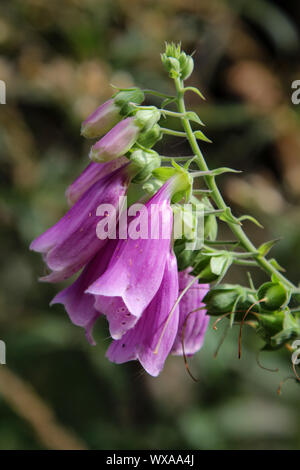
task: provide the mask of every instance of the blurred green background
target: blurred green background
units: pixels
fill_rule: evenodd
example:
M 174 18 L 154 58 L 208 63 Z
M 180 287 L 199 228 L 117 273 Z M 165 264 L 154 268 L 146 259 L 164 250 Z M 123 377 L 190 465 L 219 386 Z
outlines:
M 294 282 L 299 281 L 300 245 L 300 107 L 291 104 L 291 82 L 300 78 L 299 43 L 300 11 L 297 2 L 262 0 L 64 0 L 2 0 L 0 7 L 0 78 L 7 84 L 7 105 L 0 105 L 1 251 L 0 290 L 0 338 L 7 344 L 7 365 L 0 365 L 0 449 L 84 448 L 102 449 L 300 449 L 300 389 L 293 380 L 285 382 L 280 398 L 276 392 L 280 381 L 291 374 L 291 353 L 286 350 L 276 353 L 264 353 L 259 357 L 262 364 L 279 372 L 263 371 L 256 362 L 256 354 L 262 344 L 248 327 L 244 328 L 242 360 L 237 359 L 238 327 L 231 330 L 215 360 L 214 355 L 226 322 L 215 331 L 210 327 L 203 350 L 190 361 L 190 368 L 200 381 L 196 384 L 187 376 L 182 358 L 170 357 L 161 376 L 155 379 L 142 372 L 139 364 L 113 365 L 104 357 L 109 341 L 107 324 L 99 319 L 95 333 L 98 345 L 93 348 L 86 342 L 83 331 L 70 323 L 61 305 L 50 308 L 49 303 L 60 287 L 56 285 L 46 285 L 37 281 L 44 269 L 40 257 L 28 250 L 30 241 L 57 220 L 67 210 L 64 189 L 86 165 L 89 145 L 80 135 L 80 122 L 113 92 L 110 84 L 124 87 L 134 85 L 172 93 L 172 84 L 161 66 L 160 57 L 165 41 L 180 41 L 187 52 L 194 52 L 195 70 L 188 84 L 200 87 L 208 100 L 202 103 L 196 95 L 186 94 L 188 106 L 199 113 L 214 144 L 202 144 L 210 168 L 221 165 L 243 170 L 242 176 L 219 178 L 224 194 L 237 215 L 250 212 L 264 224 L 264 231 L 247 222 L 244 227 L 256 243 L 279 237 L 283 238 L 273 252 Z M 189 152 L 185 144 L 171 139 L 161 149 L 165 154 L 177 155 Z M 246 272 L 242 268 L 231 271 L 228 281 L 247 283 Z M 257 286 L 265 277 L 255 270 L 253 277 Z M 223 237 L 229 237 L 224 224 Z

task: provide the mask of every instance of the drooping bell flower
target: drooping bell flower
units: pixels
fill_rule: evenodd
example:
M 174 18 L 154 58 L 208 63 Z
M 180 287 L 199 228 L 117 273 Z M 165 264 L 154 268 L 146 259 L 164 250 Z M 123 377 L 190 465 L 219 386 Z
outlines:
M 131 89 L 123 90 L 116 93 L 113 98 L 107 101 L 96 109 L 82 124 L 81 133 L 85 138 L 93 138 L 100 137 L 107 133 L 111 129 L 129 112 L 132 107 L 131 103 L 140 104 L 144 99 L 144 94 L 139 88 L 133 88 Z
M 136 125 L 133 117 L 129 117 L 120 122 L 114 127 L 101 139 L 92 146 L 89 157 L 92 161 L 99 162 L 106 162 L 117 158 L 125 154 L 130 149 L 137 139 L 140 129 L 138 125 Z
M 94 324 L 101 313 L 94 307 L 95 300 L 93 295 L 85 293 L 85 291 L 91 283 L 92 283 L 104 272 L 116 246 L 117 240 L 109 240 L 106 244 L 85 267 L 80 275 L 75 281 L 75 282 L 57 294 L 51 302 L 50 305 L 61 303 L 63 304 L 73 324 L 85 328 L 88 341 L 94 345 L 95 343 L 92 337 L 92 329 Z
M 117 159 L 103 164 L 92 162 L 88 165 L 78 178 L 68 187 L 65 194 L 68 202 L 70 206 L 74 204 L 95 182 L 116 170 L 128 162 L 127 157 L 121 157 Z
M 174 342 L 178 329 L 179 312 L 178 307 L 170 314 L 178 296 L 178 279 L 177 262 L 174 254 L 169 251 L 167 255 L 161 283 L 159 289 L 149 305 L 145 310 L 134 328 L 130 329 L 121 339 L 113 341 L 107 352 L 107 356 L 111 361 L 119 364 L 133 360 L 138 360 L 146 371 L 153 376 L 157 376 L 161 371 Z
M 152 109 L 138 111 L 134 117 L 129 117 L 120 122 L 108 132 L 108 133 L 92 146 L 89 157 L 92 161 L 99 162 L 107 162 L 126 154 L 136 141 L 141 133 L 142 132 L 146 132 L 154 126 L 160 118 L 160 113 L 155 107 L 149 107 Z
M 130 313 L 138 319 L 149 304 L 160 287 L 168 254 L 170 250 L 173 216 L 170 201 L 173 190 L 174 181 L 170 180 L 140 209 L 140 213 L 128 224 L 128 237 L 126 233 L 124 239 L 120 239 L 110 262 L 104 274 L 87 289 L 88 293 L 95 295 L 97 308 L 108 311 L 108 298 L 118 298 L 117 309 L 125 307 L 126 313 Z M 126 331 L 126 318 L 123 318 L 119 326 L 119 331 L 114 332 L 117 337 Z
M 179 303 L 179 319 L 178 332 L 171 352 L 175 355 L 183 355 L 183 344 L 185 354 L 188 356 L 195 354 L 203 345 L 205 334 L 209 321 L 209 317 L 206 313 L 202 301 L 209 289 L 209 284 L 199 284 L 196 280 L 183 296 Z M 191 268 L 186 269 L 186 270 L 179 272 L 179 296 L 185 288 L 190 285 L 194 278 L 190 274 Z
M 126 193 L 131 176 L 130 165 L 126 165 L 96 181 L 81 197 L 76 203 L 56 224 L 34 240 L 30 246 L 31 250 L 39 252 L 43 254 L 44 261 L 52 272 L 47 276 L 40 279 L 43 281 L 54 282 L 58 282 L 68 278 L 84 266 L 105 244 L 107 240 L 98 238 L 97 231 L 97 226 L 105 216 L 107 221 L 111 217 L 117 218 L 120 209 L 119 204 L 121 199 Z M 115 212 L 110 211 L 106 214 L 97 215 L 97 207 L 104 204 L 108 204 L 116 209 Z
M 113 99 L 110 99 L 96 109 L 82 124 L 81 131 L 81 135 L 87 138 L 94 138 L 103 135 L 119 122 L 123 118 L 120 114 L 118 106 L 116 106 Z

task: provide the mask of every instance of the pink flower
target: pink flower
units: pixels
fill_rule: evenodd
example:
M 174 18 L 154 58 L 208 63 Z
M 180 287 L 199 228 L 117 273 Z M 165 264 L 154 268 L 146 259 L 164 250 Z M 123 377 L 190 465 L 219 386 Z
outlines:
M 177 299 L 178 295 L 178 279 L 177 262 L 175 256 L 170 252 L 168 252 L 162 279 L 159 289 L 149 305 L 145 310 L 134 328 L 130 329 L 121 339 L 112 342 L 107 352 L 107 356 L 111 361 L 119 364 L 133 360 L 138 360 L 147 372 L 153 376 L 157 376 L 161 371 L 164 365 L 166 359 L 172 348 L 178 329 L 179 312 L 177 307 L 168 321 L 169 314 Z M 166 329 L 165 327 L 167 320 L 168 322 Z
M 71 276 L 89 262 L 96 253 L 103 247 L 107 240 L 98 239 L 96 231 L 96 226 L 105 216 L 99 217 L 96 213 L 97 209 L 100 204 L 109 204 L 115 207 L 117 212 L 119 202 L 119 198 L 126 194 L 130 178 L 127 164 L 113 172 L 108 174 L 94 183 L 80 198 L 75 204 L 56 224 L 34 240 L 30 246 L 31 250 L 39 252 L 43 254 L 44 261 L 52 272 L 47 276 L 40 279 L 44 281 L 59 282 Z
M 82 124 L 81 130 L 81 134 L 85 137 L 89 138 L 93 138 L 98 137 L 105 134 L 115 125 L 123 118 L 120 114 L 120 108 L 115 104 L 114 99 L 110 99 L 96 109 Z
M 114 127 L 103 137 L 93 145 L 90 151 L 90 160 L 98 162 L 106 162 L 117 158 L 125 154 L 130 149 L 137 139 L 140 132 L 140 128 L 132 116 L 121 121 Z
M 209 289 L 209 284 L 199 284 L 196 280 L 183 296 L 179 304 L 179 320 L 178 331 L 171 352 L 175 355 L 182 355 L 183 353 L 182 341 L 183 341 L 185 353 L 187 356 L 195 354 L 203 345 L 205 334 L 209 321 L 209 316 L 207 316 L 202 301 Z M 186 269 L 186 270 L 179 272 L 179 295 L 193 280 L 193 276 L 190 275 L 191 268 Z

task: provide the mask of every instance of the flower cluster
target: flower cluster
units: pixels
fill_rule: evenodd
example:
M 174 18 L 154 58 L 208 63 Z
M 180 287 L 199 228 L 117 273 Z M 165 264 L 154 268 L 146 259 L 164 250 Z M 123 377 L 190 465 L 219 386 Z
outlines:
M 75 282 L 56 295 L 52 302 L 63 304 L 72 322 L 84 328 L 89 342 L 94 345 L 92 330 L 98 316 L 106 316 L 113 341 L 107 352 L 108 358 L 117 364 L 137 359 L 149 374 L 158 376 L 169 354 L 191 356 L 202 347 L 209 316 L 218 316 L 216 322 L 224 318 L 230 319 L 230 326 L 240 323 L 239 357 L 241 353 L 241 332 L 245 320 L 264 341 L 264 350 L 274 350 L 283 346 L 292 347 L 291 341 L 300 335 L 300 290 L 283 275 L 283 270 L 275 259 L 267 257 L 276 240 L 269 241 L 256 248 L 242 228 L 242 222 L 247 219 L 260 225 L 251 215 L 235 217 L 219 191 L 215 178 L 224 173 L 237 171 L 226 167 L 209 170 L 198 141 L 211 142 L 201 130 L 194 128 L 204 124 L 195 112 L 186 110 L 184 97 L 186 92 L 192 92 L 203 98 L 198 88 L 184 85 L 184 80 L 190 76 L 194 65 L 192 57 L 182 51 L 180 45 L 168 44 L 162 58 L 163 65 L 174 82 L 176 95 L 169 95 L 151 90 L 143 91 L 138 88 L 120 90 L 83 122 L 81 132 L 84 137 L 97 139 L 89 151 L 90 164 L 66 191 L 66 197 L 71 207 L 60 221 L 32 242 L 31 249 L 41 253 L 50 271 L 41 281 L 60 282 L 81 271 Z M 222 283 L 229 269 L 234 264 L 247 267 L 260 267 L 269 277 L 269 281 L 256 288 L 249 274 L 249 287 Z M 187 139 L 194 155 L 172 157 L 160 155 L 152 148 L 165 134 Z M 235 240 L 218 239 L 218 220 L 227 224 Z M 146 93 L 163 100 L 160 108 L 143 104 Z M 162 126 L 162 121 L 169 117 L 179 120 L 182 131 Z M 195 185 L 196 178 L 200 178 L 205 186 Z M 127 212 L 127 192 L 130 203 Z
M 101 106 L 82 123 L 82 134 L 86 137 L 102 137 L 91 147 L 90 156 L 91 162 L 83 172 L 67 189 L 66 197 L 71 208 L 56 224 L 32 242 L 30 248 L 41 253 L 50 272 L 40 280 L 50 282 L 60 282 L 81 271 L 75 281 L 56 295 L 51 304 L 63 304 L 72 322 L 85 329 L 87 338 L 91 344 L 95 344 L 92 334 L 93 327 L 99 316 L 104 315 L 108 321 L 110 333 L 113 340 L 107 352 L 107 357 L 116 364 L 138 359 L 149 375 L 158 376 L 169 353 L 192 355 L 201 348 L 208 322 L 201 302 L 208 290 L 208 285 L 195 283 L 189 267 L 179 272 L 172 239 L 173 215 L 172 200 L 175 195 L 180 198 L 189 189 L 190 179 L 186 171 L 181 168 L 172 167 L 166 177 L 163 170 L 160 179 L 151 196 L 143 199 L 146 217 L 150 227 L 155 227 L 155 236 L 151 233 L 146 237 L 129 237 L 130 232 L 140 224 L 139 215 L 132 216 L 124 237 L 97 237 L 97 225 L 102 223 L 110 227 L 110 212 L 100 213 L 97 208 L 110 205 L 114 208 L 114 223 L 121 225 L 123 206 L 119 203 L 126 195 L 129 187 L 151 180 L 154 170 L 160 167 L 160 156 L 150 148 L 161 136 L 159 125 L 160 113 L 155 107 L 135 107 L 143 98 L 143 93 L 137 89 L 121 91 Z M 189 290 L 189 283 L 193 284 Z

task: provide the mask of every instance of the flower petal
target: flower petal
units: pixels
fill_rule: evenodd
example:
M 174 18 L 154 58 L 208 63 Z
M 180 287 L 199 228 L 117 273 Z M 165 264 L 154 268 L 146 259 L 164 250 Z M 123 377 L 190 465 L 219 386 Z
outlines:
M 170 244 L 172 229 L 172 211 L 169 199 L 169 188 L 165 184 L 151 199 L 146 205 L 148 226 L 149 228 L 153 224 L 155 228 L 159 227 L 156 239 L 149 237 L 146 239 L 139 239 L 135 240 L 131 238 L 119 241 L 116 250 L 106 271 L 98 280 L 89 287 L 88 292 L 93 294 L 114 297 L 121 297 L 129 311 L 133 315 L 139 317 L 149 304 L 159 288 L 161 282 L 168 253 L 170 248 Z M 155 211 L 151 211 L 151 207 L 155 207 Z
M 91 138 L 99 137 L 107 132 L 116 124 L 121 120 L 120 110 L 118 106 L 116 106 L 113 99 L 110 99 L 97 108 L 82 124 L 81 133 L 84 137 Z
M 104 272 L 116 245 L 116 240 L 110 240 L 103 249 L 98 252 L 97 254 L 84 269 L 76 281 L 56 295 L 49 305 L 60 303 L 63 304 L 72 322 L 76 325 L 86 328 L 88 331 L 88 336 L 92 339 L 91 332 L 93 324 L 100 315 L 99 311 L 94 308 L 94 296 L 90 294 L 86 294 L 85 291 L 90 284 L 100 275 Z
M 110 333 L 113 339 L 119 339 L 130 329 L 135 325 L 138 319 L 137 317 L 131 314 L 123 301 L 121 297 L 94 296 L 95 298 L 95 309 L 105 315 L 109 323 L 109 327 Z
M 150 375 L 155 376 L 159 374 L 170 351 L 177 333 L 179 313 L 177 307 L 170 317 L 169 315 L 178 297 L 178 281 L 177 262 L 175 256 L 170 252 L 167 257 L 164 273 L 160 288 L 150 304 L 145 311 L 134 328 L 130 330 L 119 340 L 112 343 L 107 352 L 107 357 L 113 362 L 120 364 L 131 360 L 138 359 L 144 368 Z
M 108 239 L 101 240 L 97 237 L 96 226 L 104 216 L 100 217 L 96 215 L 97 208 L 101 204 L 109 204 L 118 209 L 119 200 L 126 192 L 128 185 L 129 176 L 125 166 L 99 180 L 90 188 L 84 194 L 74 206 L 70 209 L 60 221 L 32 242 L 30 249 L 44 253 L 44 259 L 50 269 L 56 272 L 60 272 L 63 278 L 68 277 L 83 267 L 86 263 L 90 261 L 97 251 L 103 247 Z M 60 277 L 59 274 L 54 276 L 47 276 L 46 279 L 51 281 Z
M 70 206 L 76 203 L 79 199 L 95 182 L 111 173 L 125 164 L 129 161 L 124 157 L 119 157 L 121 158 L 103 164 L 99 163 L 91 162 L 85 169 L 77 179 L 68 187 L 65 194 L 68 202 Z
M 184 344 L 185 355 L 192 355 L 198 351 L 202 347 L 206 330 L 209 322 L 209 316 L 206 316 L 206 310 L 201 308 L 205 307 L 202 301 L 209 289 L 209 284 L 199 284 L 196 280 L 195 282 L 182 298 L 179 304 L 179 324 L 178 331 L 172 350 L 172 354 L 177 355 L 182 355 L 183 353 L 182 340 Z M 188 269 L 179 273 L 179 285 L 180 293 L 184 290 L 193 279 L 193 276 L 189 275 L 191 268 Z
M 125 154 L 129 150 L 136 140 L 141 129 L 134 123 L 134 118 L 128 117 L 120 122 L 103 137 L 92 146 L 89 156 L 91 160 L 101 162 L 109 161 L 117 158 Z

